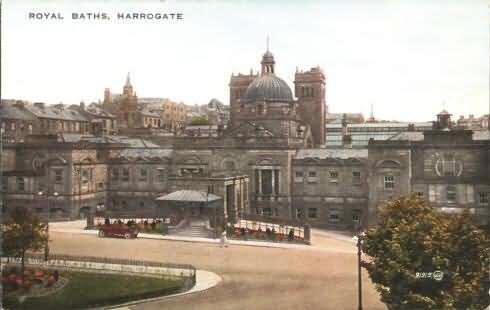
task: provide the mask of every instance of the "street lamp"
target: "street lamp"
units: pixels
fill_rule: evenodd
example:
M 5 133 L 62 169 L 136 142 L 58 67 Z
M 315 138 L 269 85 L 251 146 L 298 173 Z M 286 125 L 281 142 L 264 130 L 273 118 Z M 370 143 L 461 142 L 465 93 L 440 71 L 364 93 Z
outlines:
M 362 255 L 361 246 L 361 238 L 364 234 L 362 231 L 361 218 L 359 218 L 357 226 L 357 234 L 358 264 L 358 310 L 362 310 L 362 286 L 361 267 L 361 253 Z
M 47 223 L 46 230 L 48 238 L 45 245 L 45 261 L 49 260 L 48 259 L 49 253 L 49 248 L 48 244 L 49 240 L 49 229 L 50 211 L 50 207 L 49 192 L 47 191 L 44 193 L 43 191 L 39 191 L 37 195 L 41 196 L 45 195 L 46 197 L 48 209 L 47 212 L 46 225 Z M 59 194 L 56 191 L 52 193 L 52 196 L 56 198 Z

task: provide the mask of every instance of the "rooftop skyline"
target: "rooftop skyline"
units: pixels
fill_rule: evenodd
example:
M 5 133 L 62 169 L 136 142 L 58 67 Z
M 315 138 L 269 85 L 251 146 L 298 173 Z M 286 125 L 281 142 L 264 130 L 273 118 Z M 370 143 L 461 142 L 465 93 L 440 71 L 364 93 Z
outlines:
M 228 82 L 232 73 L 247 73 L 260 70 L 260 59 L 266 48 L 266 37 L 270 36 L 270 49 L 276 59 L 276 72 L 292 89 L 296 66 L 302 71 L 320 65 L 327 77 L 327 102 L 331 113 L 360 112 L 369 117 L 372 104 L 377 119 L 408 121 L 428 121 L 444 108 L 455 116 L 487 114 L 489 109 L 489 32 L 488 5 L 486 1 L 463 3 L 452 1 L 367 1 L 360 4 L 349 1 L 266 2 L 188 1 L 145 2 L 113 1 L 86 1 L 81 4 L 73 1 L 22 1 L 5 0 L 2 9 L 2 97 L 54 103 L 77 104 L 81 101 L 90 102 L 103 99 L 104 88 L 109 87 L 113 93 L 121 93 L 127 73 L 131 71 L 131 82 L 139 97 L 163 97 L 190 105 L 207 103 L 213 98 L 229 104 Z M 180 21 L 122 21 L 115 18 L 117 12 L 183 13 L 184 19 Z M 109 21 L 88 21 L 70 20 L 71 12 L 106 12 L 113 18 Z M 29 12 L 61 12 L 65 20 L 34 21 L 27 18 Z

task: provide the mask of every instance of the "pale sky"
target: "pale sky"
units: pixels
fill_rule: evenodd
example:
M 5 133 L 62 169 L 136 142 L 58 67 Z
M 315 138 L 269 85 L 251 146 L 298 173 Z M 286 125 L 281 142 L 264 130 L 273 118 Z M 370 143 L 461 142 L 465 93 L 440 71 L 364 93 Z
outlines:
M 139 97 L 163 97 L 189 104 L 206 104 L 212 97 L 229 104 L 229 80 L 232 72 L 248 73 L 250 69 L 259 70 L 261 56 L 265 52 L 267 34 L 271 38 L 270 48 L 276 59 L 276 73 L 292 87 L 296 68 L 305 69 L 319 65 L 327 75 L 327 103 L 331 112 L 362 112 L 367 118 L 372 103 L 376 118 L 406 121 L 430 121 L 444 107 L 455 116 L 473 114 L 479 116 L 489 112 L 489 13 L 487 1 L 471 0 L 384 1 L 380 0 L 353 1 L 218 1 L 160 1 L 156 0 L 136 1 L 107 1 L 4 0 L 2 12 L 2 98 L 72 104 L 102 100 L 104 88 L 109 87 L 113 92 L 121 93 L 127 72 L 131 72 L 131 81 Z M 184 13 L 182 21 L 117 21 L 116 12 Z M 108 21 L 71 20 L 71 12 L 106 12 L 112 18 Z M 60 12 L 65 20 L 35 21 L 27 19 L 29 12 Z

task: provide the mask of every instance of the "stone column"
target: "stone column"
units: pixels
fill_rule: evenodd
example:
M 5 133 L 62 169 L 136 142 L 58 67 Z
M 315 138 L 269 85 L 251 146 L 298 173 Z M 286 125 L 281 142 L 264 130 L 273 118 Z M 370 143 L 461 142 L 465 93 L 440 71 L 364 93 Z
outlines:
M 259 193 L 261 196 L 262 192 L 262 170 L 260 169 L 258 169 L 258 179 Z

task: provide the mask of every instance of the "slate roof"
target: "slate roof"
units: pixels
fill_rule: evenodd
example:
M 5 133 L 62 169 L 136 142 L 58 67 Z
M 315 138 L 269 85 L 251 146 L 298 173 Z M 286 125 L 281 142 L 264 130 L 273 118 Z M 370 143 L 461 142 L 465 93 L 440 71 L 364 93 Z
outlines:
M 333 158 L 341 159 L 356 158 L 368 158 L 368 149 L 338 149 L 304 149 L 298 150 L 294 158 L 297 159 L 316 158 L 320 159 Z
M 351 124 L 347 124 L 348 129 L 349 128 L 407 128 L 408 130 L 408 124 L 413 124 L 415 128 L 419 128 L 417 127 L 423 128 L 428 127 L 432 128 L 432 122 L 417 122 L 413 123 L 407 122 L 383 122 L 381 123 L 367 123 Z M 342 128 L 342 124 L 334 124 L 331 123 L 324 126 L 328 129 L 331 128 Z
M 0 105 L 0 118 L 9 119 L 13 119 L 30 121 L 36 119 L 32 114 L 18 107 L 10 105 L 9 105 L 4 104 Z
M 123 143 L 119 137 L 113 136 L 104 136 L 98 137 L 91 135 L 86 135 L 74 133 L 60 133 L 58 135 L 60 142 L 75 143 L 82 141 L 84 141 L 92 143 L 119 143 L 117 144 Z
M 36 117 L 43 118 L 57 119 L 61 120 L 80 121 L 88 121 L 88 119 L 83 116 L 80 112 L 72 109 L 68 109 L 68 107 L 60 104 L 56 105 L 46 105 L 45 103 L 43 108 L 38 105 L 34 104 L 25 104 L 25 109 L 33 113 Z
M 210 202 L 222 199 L 220 198 L 222 197 L 209 193 L 208 196 L 206 192 L 191 190 L 181 190 L 156 198 L 156 200 L 166 201 L 187 202 Z
M 128 148 L 120 151 L 112 151 L 112 157 L 115 158 L 133 159 L 140 158 L 145 160 L 170 158 L 172 155 L 173 149 L 156 149 L 134 148 Z
M 401 132 L 397 134 L 396 134 L 388 139 L 386 140 L 397 141 L 422 141 L 424 140 L 424 136 L 423 132 L 417 131 L 419 132 Z
M 130 138 L 122 136 L 111 136 L 111 139 L 113 139 L 118 143 L 122 143 L 129 144 L 129 147 L 134 148 L 159 148 L 159 145 L 156 144 L 146 140 L 135 138 Z
M 84 111 L 95 116 L 107 117 L 111 118 L 115 118 L 116 116 L 103 109 L 103 108 L 98 105 L 94 103 L 91 103 Z
M 160 115 L 163 110 L 164 109 L 156 109 L 144 107 L 139 110 L 139 111 L 142 115 L 154 117 L 160 118 Z

